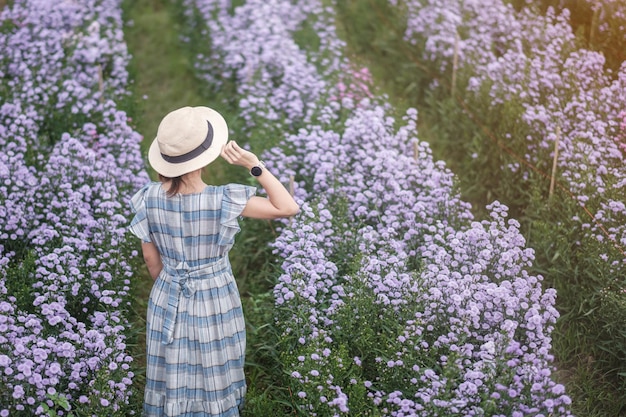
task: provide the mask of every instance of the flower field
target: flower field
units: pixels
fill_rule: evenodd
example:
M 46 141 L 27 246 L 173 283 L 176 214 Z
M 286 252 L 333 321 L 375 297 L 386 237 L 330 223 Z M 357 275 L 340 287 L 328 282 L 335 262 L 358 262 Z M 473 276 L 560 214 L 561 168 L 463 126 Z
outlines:
M 300 215 L 280 223 L 271 245 L 276 263 L 271 308 L 280 372 L 274 381 L 291 395 L 268 405 L 250 398 L 245 415 L 253 415 L 370 416 L 572 416 L 568 385 L 558 378 L 553 347 L 560 316 L 556 291 L 535 266 L 540 260 L 504 201 L 491 201 L 479 210 L 461 197 L 458 174 L 433 157 L 431 146 L 419 138 L 420 107 L 400 112 L 378 88 L 368 68 L 349 58 L 334 6 L 319 0 L 250 0 L 246 1 L 176 0 L 185 20 L 182 38 L 193 46 L 196 73 L 208 87 L 231 94 L 224 106 L 235 106 L 239 115 L 235 135 L 266 146 L 262 159 L 293 191 L 302 208 Z M 121 416 L 134 414 L 141 391 L 127 343 L 137 331 L 130 323 L 132 279 L 140 270 L 136 243 L 126 235 L 129 196 L 148 180 L 139 145 L 141 139 L 123 109 L 131 97 L 120 0 L 93 0 L 52 5 L 42 0 L 15 0 L 0 13 L 1 82 L 0 169 L 0 416 L 28 415 Z M 619 291 L 605 283 L 623 272 L 624 258 L 615 255 L 626 243 L 623 202 L 626 68 L 610 73 L 604 69 L 602 53 L 579 49 L 566 15 L 508 6 L 501 1 L 411 1 L 387 3 L 406 20 L 405 42 L 443 78 L 454 73 L 456 91 L 475 109 L 516 108 L 508 145 L 523 158 L 501 164 L 502 177 L 534 182 L 534 173 L 558 166 L 558 186 L 591 214 L 563 212 L 563 224 L 575 224 L 579 248 L 596 247 L 592 256 L 606 264 L 601 289 L 615 295 Z M 620 20 L 621 3 L 606 2 L 597 14 L 598 28 L 609 31 Z M 433 80 L 425 86 L 437 95 L 443 84 Z M 481 146 L 473 160 L 489 158 Z

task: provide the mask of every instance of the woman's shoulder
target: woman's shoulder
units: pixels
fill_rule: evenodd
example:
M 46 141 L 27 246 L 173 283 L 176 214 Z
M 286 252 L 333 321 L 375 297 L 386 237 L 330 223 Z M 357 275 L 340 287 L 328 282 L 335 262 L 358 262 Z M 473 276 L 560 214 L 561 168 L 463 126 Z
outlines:
M 248 192 L 251 190 L 256 190 L 256 187 L 251 186 L 237 183 L 226 183 L 228 184 L 214 185 L 207 185 L 203 191 L 205 193 L 220 195 L 228 195 L 234 193 Z
M 160 182 L 151 181 L 147 183 L 140 189 L 135 193 L 131 200 L 139 202 L 140 201 L 144 201 L 158 197 L 162 194 L 161 190 L 162 190 Z
M 148 195 L 154 195 L 159 193 L 162 189 L 162 182 L 152 181 L 146 184 L 143 188 L 144 192 Z

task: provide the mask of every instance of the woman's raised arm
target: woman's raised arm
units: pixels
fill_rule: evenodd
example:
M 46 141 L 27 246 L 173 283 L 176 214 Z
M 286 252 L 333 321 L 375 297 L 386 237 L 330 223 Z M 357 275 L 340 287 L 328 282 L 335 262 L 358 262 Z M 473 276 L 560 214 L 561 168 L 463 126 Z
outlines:
M 267 198 L 255 196 L 250 199 L 241 214 L 245 217 L 261 219 L 273 219 L 292 216 L 298 213 L 299 206 L 288 191 L 278 179 L 270 172 L 263 167 L 261 174 L 256 177 L 261 185 L 267 193 Z M 225 160 L 231 164 L 244 167 L 249 170 L 256 166 L 259 166 L 259 159 L 255 154 L 242 148 L 235 141 L 229 141 L 223 148 L 221 155 Z

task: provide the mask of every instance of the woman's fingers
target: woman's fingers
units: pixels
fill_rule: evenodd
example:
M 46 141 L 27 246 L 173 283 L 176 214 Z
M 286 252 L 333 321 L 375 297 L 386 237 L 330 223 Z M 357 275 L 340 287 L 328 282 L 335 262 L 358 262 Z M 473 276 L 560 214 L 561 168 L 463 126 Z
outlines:
M 228 144 L 225 144 L 222 148 L 220 155 L 228 162 L 231 163 L 231 159 L 229 154 L 228 153 Z
M 251 152 L 242 148 L 234 141 L 230 141 L 226 144 L 225 144 L 222 150 L 221 155 L 228 163 L 245 167 L 251 167 L 257 164 L 259 160 L 257 156 Z
M 223 148 L 221 153 L 222 157 L 232 164 L 238 164 L 242 158 L 243 154 L 242 149 L 238 146 L 236 142 L 230 140 Z

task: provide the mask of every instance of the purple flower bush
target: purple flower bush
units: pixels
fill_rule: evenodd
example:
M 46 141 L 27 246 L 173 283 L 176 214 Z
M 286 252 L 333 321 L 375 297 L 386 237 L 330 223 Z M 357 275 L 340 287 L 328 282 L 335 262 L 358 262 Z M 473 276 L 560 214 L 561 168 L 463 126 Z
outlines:
M 255 1 L 247 2 L 234 10 L 234 14 L 219 13 L 215 23 L 221 27 L 228 27 L 229 31 L 215 31 L 210 35 L 214 46 L 213 54 L 200 58 L 197 65 L 201 74 L 219 74 L 220 78 L 234 78 L 248 81 L 238 85 L 238 92 L 243 98 L 239 101 L 241 115 L 251 127 L 254 123 L 253 117 L 265 120 L 279 121 L 287 125 L 303 119 L 308 119 L 323 87 L 323 81 L 317 76 L 315 67 L 306 61 L 304 53 L 290 37 L 281 36 L 286 32 L 295 30 L 307 15 L 303 10 L 291 15 L 295 7 L 285 7 L 275 0 L 267 2 Z M 212 8 L 217 6 L 207 1 L 201 8 L 207 21 L 211 18 Z M 236 35 L 241 32 L 250 34 L 263 33 L 263 38 Z M 208 81 L 212 81 L 212 76 L 208 75 Z
M 356 111 L 341 138 L 320 134 L 316 140 L 307 134 L 302 159 L 318 154 L 335 161 L 336 170 L 328 173 L 333 179 L 315 178 L 316 182 L 335 184 L 331 194 L 334 201 L 322 200 L 280 236 L 274 246 L 285 260 L 284 271 L 275 289 L 279 319 L 287 337 L 298 339 L 303 349 L 291 360 L 308 406 L 322 401 L 325 405 L 313 409 L 323 415 L 322 408 L 340 412 L 342 408 L 323 401 L 322 396 L 357 413 L 378 405 L 388 415 L 479 414 L 499 411 L 506 415 L 534 413 L 565 415 L 570 399 L 564 395 L 564 388 L 551 380 L 550 332 L 558 314 L 554 308 L 554 290 L 541 291 L 541 277 L 530 275 L 527 270 L 534 258 L 532 250 L 523 248 L 525 243 L 514 220 L 507 220 L 506 207 L 494 202 L 490 221 L 473 222 L 468 208 L 453 190 L 453 176 L 440 164 L 434 164 L 427 146 L 421 142 L 416 162 L 408 145 L 417 141 L 408 135 L 416 129 L 410 113 L 407 126 L 394 135 L 392 120 L 384 121 L 382 107 Z M 347 400 L 357 397 L 356 410 L 340 400 L 344 394 Z M 339 206 L 343 216 L 336 220 L 328 207 Z M 368 132 L 377 132 L 375 141 L 364 142 Z M 373 402 L 360 405 L 357 399 L 365 395 Z M 328 141 L 335 143 L 332 152 L 324 152 Z M 385 347 L 367 351 L 382 341 Z M 312 366 L 320 375 L 309 375 Z
M 326 22 L 316 16 L 325 10 L 317 3 L 291 5 L 279 0 L 246 2 L 229 13 L 230 8 L 229 2 L 184 0 L 183 5 L 189 16 L 196 10 L 203 22 L 210 22 L 210 29 L 211 54 L 199 54 L 196 65 L 200 77 L 212 84 L 219 86 L 227 79 L 236 79 L 241 116 L 249 127 L 254 127 L 260 120 L 267 129 L 268 120 L 277 126 L 291 126 L 308 121 L 318 109 L 320 96 L 328 93 L 327 80 L 330 76 L 328 68 L 335 68 L 343 62 L 333 51 L 339 50 L 343 45 L 332 33 Z M 307 59 L 307 52 L 301 49 L 291 35 L 298 30 L 305 20 L 314 30 L 322 46 L 328 51 L 317 67 Z
M 127 347 L 129 293 L 133 269 L 128 260 L 136 255 L 124 237 L 128 211 L 125 201 L 148 179 L 139 148 L 140 136 L 130 128 L 128 116 L 115 105 L 127 96 L 128 75 L 126 69 L 129 58 L 123 39 L 120 1 L 67 2 L 56 4 L 46 1 L 20 0 L 4 7 L 0 15 L 0 48 L 4 58 L 0 66 L 2 101 L 0 108 L 0 230 L 0 415 L 128 415 L 133 373 Z
M 202 30 L 210 47 L 212 60 L 200 56 L 198 68 L 209 83 L 233 77 L 250 134 L 279 130 L 285 139 L 263 156 L 269 168 L 280 174 L 285 184 L 294 175 L 301 214 L 285 224 L 273 246 L 283 263 L 274 291 L 276 325 L 280 330 L 283 365 L 295 404 L 304 415 L 329 416 L 345 414 L 402 416 L 463 415 L 534 416 L 570 415 L 565 388 L 552 379 L 551 331 L 559 314 L 554 307 L 555 290 L 542 288 L 542 278 L 528 272 L 535 258 L 519 231 L 519 224 L 508 216 L 506 207 L 496 201 L 488 207 L 492 217 L 475 222 L 468 204 L 460 199 L 453 174 L 440 162 L 434 161 L 429 146 L 416 137 L 417 110 L 408 110 L 402 121 L 394 119 L 384 97 L 378 97 L 359 73 L 347 81 L 352 65 L 343 55 L 342 43 L 334 32 L 333 12 L 316 2 L 250 2 L 235 8 L 225 1 L 184 1 L 190 16 L 197 11 L 208 23 Z M 308 48 L 295 42 L 302 21 L 313 16 L 320 31 L 319 47 Z
M 466 77 L 466 99 L 490 114 L 505 104 L 521 109 L 517 120 L 526 127 L 524 135 L 506 134 L 507 139 L 513 138 L 513 146 L 527 162 L 548 173 L 558 148 L 557 177 L 582 205 L 588 207 L 596 216 L 592 219 L 578 219 L 588 236 L 603 241 L 610 241 L 624 248 L 626 244 L 625 211 L 620 209 L 626 178 L 623 150 L 620 143 L 623 110 L 626 105 L 626 66 L 622 65 L 616 74 L 604 68 L 605 57 L 600 53 L 578 48 L 570 23 L 568 9 L 557 15 L 552 8 L 543 17 L 527 6 L 518 12 L 511 5 L 501 1 L 444 1 L 416 0 L 404 2 L 408 11 L 406 39 L 423 49 L 423 58 L 442 71 L 452 70 L 455 49 L 459 73 Z M 614 2 L 593 2 L 602 16 L 615 7 L 617 20 L 624 10 Z M 528 170 L 525 165 L 514 163 L 502 168 L 513 171 Z M 610 259 L 614 267 L 623 266 L 623 259 Z M 489 103 L 489 109 L 482 103 Z

